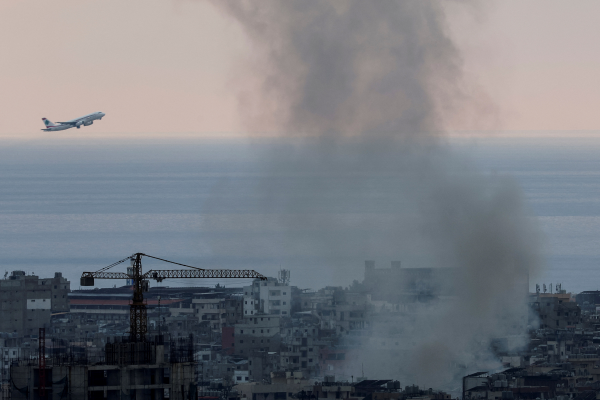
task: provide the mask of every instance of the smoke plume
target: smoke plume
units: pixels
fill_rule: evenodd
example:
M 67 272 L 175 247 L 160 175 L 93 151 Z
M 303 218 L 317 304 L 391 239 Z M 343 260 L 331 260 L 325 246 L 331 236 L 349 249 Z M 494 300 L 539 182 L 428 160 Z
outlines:
M 461 374 L 498 366 L 490 347 L 491 339 L 525 332 L 527 274 L 538 265 L 537 231 L 526 216 L 518 187 L 510 178 L 481 174 L 451 152 L 443 136 L 445 117 L 478 100 L 468 98 L 462 89 L 461 58 L 449 35 L 443 2 L 423 0 L 263 0 L 259 1 L 217 0 L 212 2 L 241 25 L 254 43 L 256 56 L 250 65 L 257 91 L 242 97 L 250 131 L 275 130 L 292 139 L 262 154 L 262 174 L 246 201 L 259 223 L 277 233 L 272 241 L 258 235 L 247 240 L 248 254 L 265 253 L 288 261 L 307 254 L 313 265 L 293 266 L 292 277 L 310 273 L 315 287 L 361 278 L 363 259 L 400 260 L 408 267 L 454 268 L 451 279 L 441 284 L 451 286 L 454 296 L 431 305 L 415 305 L 401 313 L 384 314 L 372 324 L 371 337 L 363 346 L 359 360 L 346 366 L 346 375 L 361 376 L 361 364 L 369 378 L 391 378 L 443 388 L 457 388 Z M 389 350 L 393 341 L 398 350 Z

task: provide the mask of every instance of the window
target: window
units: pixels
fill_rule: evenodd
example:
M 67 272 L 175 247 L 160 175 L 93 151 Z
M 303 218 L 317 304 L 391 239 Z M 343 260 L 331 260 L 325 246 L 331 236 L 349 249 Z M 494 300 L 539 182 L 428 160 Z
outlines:
M 283 292 L 283 295 L 286 295 L 286 292 Z
M 243 340 L 239 340 L 241 341 L 238 343 L 243 344 Z
M 242 376 L 241 378 L 241 376 L 237 376 L 237 380 L 240 381 L 241 381 Z

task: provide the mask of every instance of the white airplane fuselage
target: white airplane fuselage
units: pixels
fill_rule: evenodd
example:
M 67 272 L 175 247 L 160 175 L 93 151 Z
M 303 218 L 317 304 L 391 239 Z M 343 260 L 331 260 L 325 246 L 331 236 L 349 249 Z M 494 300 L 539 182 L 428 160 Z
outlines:
M 44 131 L 59 131 L 69 129 L 75 127 L 79 129 L 82 126 L 87 126 L 92 125 L 94 120 L 101 120 L 105 115 L 105 113 L 99 112 L 95 112 L 69 121 L 63 122 L 54 123 L 45 118 L 42 118 L 46 126 L 46 129 L 41 129 Z

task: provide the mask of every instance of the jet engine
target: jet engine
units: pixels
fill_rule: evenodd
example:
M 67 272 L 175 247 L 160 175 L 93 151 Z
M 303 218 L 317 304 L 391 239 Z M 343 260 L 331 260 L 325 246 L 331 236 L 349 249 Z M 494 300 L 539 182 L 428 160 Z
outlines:
M 77 129 L 81 128 L 80 127 L 83 123 L 83 121 L 79 121 L 81 122 L 77 122 L 75 126 L 76 126 Z
M 93 121 L 88 121 L 84 123 L 84 126 L 88 126 L 93 124 Z

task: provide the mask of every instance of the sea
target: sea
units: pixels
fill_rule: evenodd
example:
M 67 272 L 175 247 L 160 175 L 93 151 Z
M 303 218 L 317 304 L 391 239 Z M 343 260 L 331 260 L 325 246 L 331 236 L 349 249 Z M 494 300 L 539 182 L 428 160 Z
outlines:
M 71 281 L 71 287 L 77 290 L 82 271 L 94 271 L 137 252 L 141 252 L 180 263 L 207 268 L 250 268 L 275 277 L 280 269 L 290 269 L 292 285 L 315 289 L 328 285 L 346 285 L 361 277 L 365 257 L 346 260 L 352 266 L 343 277 L 325 273 L 326 265 L 316 263 L 310 254 L 295 254 L 293 260 L 254 251 L 246 245 L 248 236 L 275 234 L 268 229 L 252 223 L 252 209 L 245 200 L 260 174 L 260 142 L 234 139 L 147 138 L 141 136 L 131 139 L 96 139 L 92 138 L 0 140 L 0 274 L 6 276 L 16 269 L 47 278 L 59 272 Z M 600 289 L 600 136 L 579 136 L 574 132 L 557 137 L 530 137 L 520 135 L 449 139 L 449 146 L 483 173 L 508 176 L 519 184 L 529 217 L 542 229 L 542 267 L 530 279 L 530 290 L 537 284 L 559 284 L 569 292 Z M 152 285 L 172 286 L 245 285 L 250 281 L 243 279 L 215 281 L 174 279 Z M 224 179 L 239 190 L 217 207 L 205 205 Z M 122 286 L 125 281 L 97 281 L 96 287 Z M 149 259 L 143 268 L 169 268 Z

